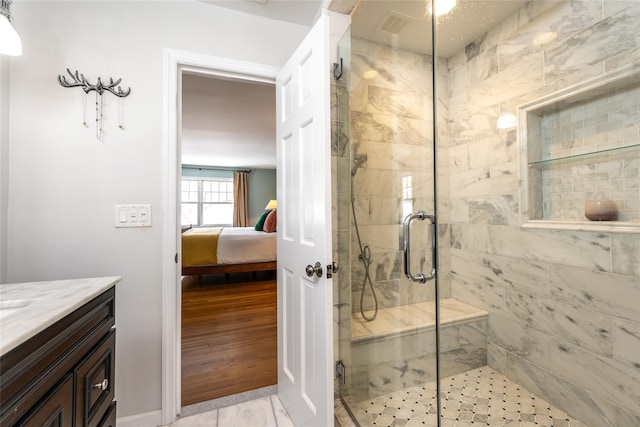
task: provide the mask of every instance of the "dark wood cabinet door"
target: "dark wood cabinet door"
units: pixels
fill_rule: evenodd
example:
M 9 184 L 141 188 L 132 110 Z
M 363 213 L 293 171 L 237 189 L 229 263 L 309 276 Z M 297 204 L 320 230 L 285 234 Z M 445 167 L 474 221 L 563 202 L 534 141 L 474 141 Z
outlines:
M 76 393 L 76 427 L 94 427 L 98 425 L 108 411 L 114 398 L 115 384 L 114 386 L 115 370 L 115 330 L 112 330 L 109 334 L 80 364 L 75 371 Z
M 16 424 L 17 426 L 36 427 L 71 427 L 73 424 L 73 376 L 68 374 L 63 381 L 39 402 L 27 416 Z

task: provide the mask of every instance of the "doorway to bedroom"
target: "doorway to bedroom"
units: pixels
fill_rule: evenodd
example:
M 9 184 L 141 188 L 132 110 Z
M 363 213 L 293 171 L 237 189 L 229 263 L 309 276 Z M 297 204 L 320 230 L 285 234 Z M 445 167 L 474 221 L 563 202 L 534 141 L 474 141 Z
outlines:
M 181 149 L 180 220 L 182 228 L 181 324 L 181 407 L 185 407 L 229 396 L 250 395 L 275 386 L 277 382 L 277 287 L 275 269 L 276 148 L 275 143 L 275 86 L 271 83 L 183 70 L 181 81 L 180 145 Z

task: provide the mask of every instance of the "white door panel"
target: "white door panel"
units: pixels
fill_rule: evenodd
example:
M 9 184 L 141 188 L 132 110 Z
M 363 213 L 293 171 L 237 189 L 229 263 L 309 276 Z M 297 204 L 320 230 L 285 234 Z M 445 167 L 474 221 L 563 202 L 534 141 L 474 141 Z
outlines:
M 278 175 L 278 340 L 279 349 L 278 370 L 278 394 L 296 427 L 333 425 L 332 312 L 332 280 L 326 278 L 326 265 L 331 262 L 330 142 L 329 17 L 324 13 L 303 42 L 280 72 L 276 80 Z M 321 277 L 307 277 L 304 267 L 320 262 L 324 271 Z

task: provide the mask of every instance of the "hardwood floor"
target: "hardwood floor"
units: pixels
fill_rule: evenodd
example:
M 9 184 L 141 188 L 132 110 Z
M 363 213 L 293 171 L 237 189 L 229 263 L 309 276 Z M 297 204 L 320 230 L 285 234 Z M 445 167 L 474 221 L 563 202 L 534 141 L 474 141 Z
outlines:
M 277 383 L 277 299 L 275 274 L 271 272 L 253 274 L 249 273 L 229 276 L 207 276 L 200 282 L 194 277 L 184 277 L 182 285 L 182 406 L 188 405 L 275 384 Z

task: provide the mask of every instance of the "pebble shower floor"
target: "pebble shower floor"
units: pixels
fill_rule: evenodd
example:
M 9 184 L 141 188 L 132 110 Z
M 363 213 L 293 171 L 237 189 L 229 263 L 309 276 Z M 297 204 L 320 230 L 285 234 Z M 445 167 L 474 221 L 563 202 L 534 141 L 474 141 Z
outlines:
M 442 427 L 504 426 L 509 427 L 549 426 L 556 427 L 586 427 L 585 424 L 570 417 L 564 412 L 488 367 L 487 366 L 445 378 L 441 380 L 442 396 Z M 356 416 L 362 426 L 436 426 L 436 382 L 421 387 L 417 386 L 395 392 L 349 406 L 357 411 Z

